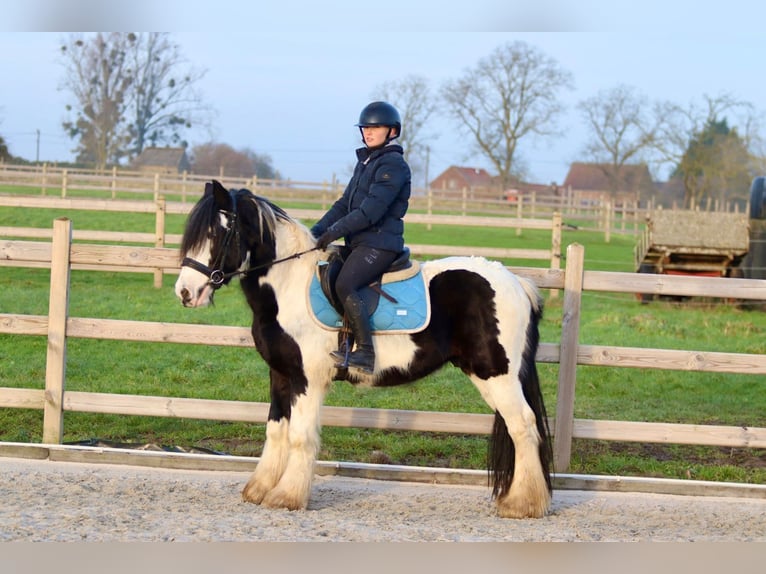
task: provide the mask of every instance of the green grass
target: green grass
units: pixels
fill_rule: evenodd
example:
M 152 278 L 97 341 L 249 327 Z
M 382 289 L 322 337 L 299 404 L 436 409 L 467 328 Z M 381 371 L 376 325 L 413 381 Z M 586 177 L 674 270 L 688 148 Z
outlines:
M 67 354 L 67 390 L 268 402 L 267 369 L 253 349 L 81 339 L 69 339 Z M 578 366 L 575 411 L 576 418 L 766 427 L 766 397 L 763 376 Z M 632 294 L 584 293 L 579 340 L 587 344 L 766 354 L 766 313 L 702 299 L 681 304 L 659 301 L 642 306 Z M 571 471 L 584 473 L 634 475 L 766 483 L 766 451 L 762 450 L 575 440 Z M 179 306 L 172 291 L 173 277 L 166 277 L 163 289 L 153 289 L 151 274 L 73 271 L 70 316 L 248 326 L 250 316 L 238 288 L 222 289 L 216 296 L 216 307 L 190 311 Z M 204 447 L 234 454 L 258 456 L 264 440 L 263 425 L 164 418 L 66 412 L 64 441 L 71 442 L 97 437 L 116 441 Z M 323 432 L 322 459 L 473 468 L 485 468 L 486 437 L 327 427 Z M 391 389 L 363 389 L 336 382 L 326 399 L 328 405 L 486 413 L 490 411 L 472 385 L 455 368 L 448 367 L 418 383 Z M 410 225 L 407 230 L 408 243 L 539 248 L 550 248 L 550 232 L 525 229 L 520 237 L 511 230 Z M 44 389 L 46 344 L 45 337 L 0 335 L 0 386 Z M 0 313 L 47 314 L 49 271 L 6 267 L 0 275 Z M 563 245 L 576 241 L 585 246 L 586 270 L 632 271 L 633 237 L 614 235 L 607 245 L 601 233 L 565 231 Z M 41 442 L 42 412 L 24 409 L 0 409 L 0 441 Z M 76 212 L 63 214 L 73 219 L 75 228 L 138 231 L 152 231 L 153 215 Z M 562 320 L 561 297 L 547 300 L 541 341 L 558 342 Z M 555 414 L 557 364 L 538 365 L 549 415 Z M 25 210 L 24 225 L 47 228 L 61 213 L 56 210 Z M 0 225 L 19 225 L 19 210 L 0 208 Z M 547 267 L 546 261 L 505 261 L 511 265 Z M 168 226 L 171 233 L 181 232 L 184 218 L 176 217 Z

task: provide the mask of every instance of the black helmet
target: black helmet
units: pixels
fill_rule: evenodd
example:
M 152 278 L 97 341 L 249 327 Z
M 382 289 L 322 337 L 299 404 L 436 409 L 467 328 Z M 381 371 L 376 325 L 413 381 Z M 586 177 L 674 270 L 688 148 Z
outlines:
M 377 101 L 369 104 L 361 111 L 358 123 L 355 125 L 360 128 L 374 126 L 384 126 L 395 127 L 397 132 L 393 139 L 401 135 L 401 121 L 400 114 L 394 106 L 384 101 Z

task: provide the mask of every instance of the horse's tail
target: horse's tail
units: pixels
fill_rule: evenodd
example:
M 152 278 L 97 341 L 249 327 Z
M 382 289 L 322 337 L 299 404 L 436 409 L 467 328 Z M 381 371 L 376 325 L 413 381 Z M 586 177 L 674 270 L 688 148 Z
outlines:
M 531 303 L 530 314 L 526 332 L 526 341 L 519 374 L 523 395 L 535 415 L 536 425 L 540 441 L 538 446 L 539 458 L 549 492 L 552 492 L 551 475 L 550 471 L 553 458 L 551 436 L 536 365 L 536 355 L 539 343 L 539 326 L 543 313 L 543 300 L 533 281 L 521 277 L 517 277 Z M 492 475 L 493 494 L 495 498 L 504 496 L 510 488 L 515 468 L 515 448 L 503 417 L 496 410 L 490 442 L 489 469 Z

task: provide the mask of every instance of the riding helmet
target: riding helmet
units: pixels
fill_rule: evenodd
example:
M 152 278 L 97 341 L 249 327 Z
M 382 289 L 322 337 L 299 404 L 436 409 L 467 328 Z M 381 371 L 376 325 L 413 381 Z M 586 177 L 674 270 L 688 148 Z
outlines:
M 387 126 L 396 128 L 397 134 L 393 139 L 401 135 L 401 120 L 399 112 L 394 106 L 387 102 L 381 101 L 377 101 L 369 104 L 361 111 L 358 123 L 355 125 L 359 128 L 373 126 Z

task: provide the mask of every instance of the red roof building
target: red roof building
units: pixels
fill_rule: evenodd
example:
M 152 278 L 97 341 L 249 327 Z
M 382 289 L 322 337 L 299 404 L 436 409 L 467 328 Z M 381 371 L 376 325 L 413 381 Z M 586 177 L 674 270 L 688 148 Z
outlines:
M 649 197 L 656 193 L 656 188 L 646 164 L 630 165 L 625 165 L 620 168 L 615 179 L 610 177 L 614 168 L 609 164 L 587 163 L 576 162 L 571 164 L 569 171 L 563 184 L 564 188 L 586 199 L 598 200 L 607 197 L 620 200 L 635 200 L 641 197 Z
M 430 185 L 432 189 L 439 190 L 461 190 L 465 188 L 472 190 L 478 189 L 488 189 L 495 186 L 494 178 L 485 169 L 481 168 L 450 166 L 436 178 L 432 180 Z

